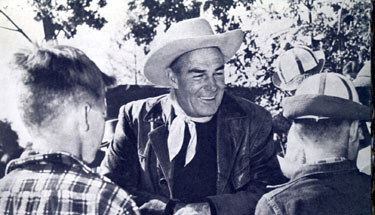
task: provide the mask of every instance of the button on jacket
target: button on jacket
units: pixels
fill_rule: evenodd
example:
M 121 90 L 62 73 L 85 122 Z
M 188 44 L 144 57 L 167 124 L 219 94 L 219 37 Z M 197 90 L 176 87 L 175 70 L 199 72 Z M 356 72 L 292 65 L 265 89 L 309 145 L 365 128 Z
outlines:
M 263 108 L 247 100 L 225 94 L 217 113 L 217 138 L 216 143 L 217 149 L 217 168 L 216 195 L 208 196 L 218 214 L 232 215 L 253 214 L 258 200 L 266 191 L 266 185 L 285 182 L 275 155 L 275 147 L 273 141 L 271 115 Z M 119 121 L 116 128 L 114 140 L 109 147 L 101 166 L 101 172 L 135 195 L 138 206 L 151 199 L 158 199 L 165 202 L 173 198 L 173 163 L 169 159 L 167 142 L 168 134 L 168 126 L 171 122 L 172 108 L 167 101 L 168 97 L 164 95 L 157 97 L 136 101 L 121 107 L 119 114 Z

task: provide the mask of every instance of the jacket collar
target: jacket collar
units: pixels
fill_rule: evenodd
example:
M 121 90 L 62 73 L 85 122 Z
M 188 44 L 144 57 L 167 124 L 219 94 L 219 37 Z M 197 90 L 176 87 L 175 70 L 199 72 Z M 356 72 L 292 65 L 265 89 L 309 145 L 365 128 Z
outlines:
M 175 116 L 174 111 L 172 107 L 168 101 L 168 96 L 163 95 L 150 104 L 150 109 L 146 114 L 143 120 L 146 122 L 163 123 L 169 122 Z M 226 119 L 231 119 L 242 118 L 247 116 L 246 112 L 245 112 L 234 98 L 227 93 L 224 93 L 223 99 L 218 111 L 219 111 L 222 116 Z
M 237 119 L 247 117 L 247 113 L 231 95 L 227 93 L 224 93 L 224 95 L 221 106 L 219 108 L 219 114 L 221 114 L 225 119 L 229 119 L 229 120 L 233 119 Z
M 296 180 L 296 179 L 312 175 L 328 173 L 334 173 L 347 171 L 351 171 L 358 170 L 354 161 L 349 160 L 346 160 L 342 161 L 330 163 L 316 164 L 308 164 L 302 165 L 298 168 L 295 171 L 291 178 L 291 179 Z
M 267 188 L 274 189 L 286 186 L 286 185 L 293 184 L 294 182 L 306 177 L 317 175 L 326 174 L 330 174 L 348 172 L 360 172 L 356 166 L 355 162 L 350 160 L 346 160 L 342 161 L 330 163 L 310 164 L 300 164 L 286 163 L 282 165 L 288 165 L 288 169 L 291 170 L 286 173 L 284 172 L 282 167 L 283 174 L 291 180 L 283 184 L 273 185 L 268 185 Z
M 248 123 L 246 123 L 247 114 L 235 99 L 229 95 L 224 95 L 222 103 L 218 110 L 217 133 L 217 165 L 218 171 L 217 190 L 217 194 L 221 194 L 225 192 L 231 174 L 234 167 L 237 153 L 239 149 L 244 142 L 244 139 L 246 131 L 243 129 L 247 127 Z
M 218 110 L 217 115 L 217 166 L 218 170 L 217 191 L 218 194 L 223 193 L 227 185 L 235 161 L 236 155 L 243 141 L 245 134 L 244 127 L 246 127 L 246 122 L 247 114 L 233 97 L 225 93 L 221 104 Z M 167 101 L 168 97 L 167 96 L 163 96 L 156 99 L 153 103 L 149 104 L 150 108 L 144 118 L 144 121 L 149 122 L 153 125 L 154 130 L 149 133 L 149 142 L 153 147 L 155 153 L 160 163 L 161 168 L 168 182 L 169 188 L 173 187 L 173 163 L 169 162 L 168 147 L 167 148 L 168 129 L 168 125 L 174 117 L 174 111 Z

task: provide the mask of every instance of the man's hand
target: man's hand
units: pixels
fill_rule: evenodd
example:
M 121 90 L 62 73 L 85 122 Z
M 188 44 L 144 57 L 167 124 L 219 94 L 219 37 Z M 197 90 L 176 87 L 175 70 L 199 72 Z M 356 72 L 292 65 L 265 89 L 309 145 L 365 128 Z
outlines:
M 155 199 L 153 199 L 143 204 L 139 209 L 140 213 L 143 215 L 163 215 L 166 205 L 163 201 Z
M 184 207 L 183 207 L 177 211 L 174 215 L 211 215 L 210 207 L 208 203 L 194 203 L 192 204 L 188 204 Z

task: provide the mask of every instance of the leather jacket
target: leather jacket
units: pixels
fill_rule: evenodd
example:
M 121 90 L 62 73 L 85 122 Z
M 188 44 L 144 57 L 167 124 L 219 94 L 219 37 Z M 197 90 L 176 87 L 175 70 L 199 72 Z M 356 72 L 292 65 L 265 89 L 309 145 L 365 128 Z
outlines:
M 246 214 L 253 214 L 258 200 L 266 191 L 266 185 L 284 183 L 285 179 L 281 172 L 279 164 L 276 158 L 273 140 L 271 115 L 263 108 L 247 100 L 225 94 L 217 113 L 217 188 L 216 195 L 207 197 L 214 206 L 217 214 L 233 214 L 237 215 Z M 166 106 L 168 97 L 162 96 L 135 101 L 122 106 L 119 113 L 119 121 L 116 127 L 114 140 L 110 145 L 101 166 L 101 172 L 135 196 L 135 200 L 139 206 L 150 199 L 158 199 L 166 202 L 173 197 L 172 193 L 173 181 L 173 163 L 169 161 L 167 142 L 168 134 L 168 124 L 171 123 L 170 115 L 172 106 Z

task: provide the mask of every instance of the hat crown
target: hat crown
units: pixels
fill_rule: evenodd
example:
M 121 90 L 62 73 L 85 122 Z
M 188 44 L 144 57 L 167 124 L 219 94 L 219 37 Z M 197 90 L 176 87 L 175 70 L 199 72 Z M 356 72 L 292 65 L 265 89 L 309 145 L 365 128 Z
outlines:
M 298 88 L 295 94 L 296 95 L 312 94 L 330 96 L 338 97 L 359 103 L 359 98 L 357 93 L 353 84 L 349 79 L 342 75 L 335 73 L 321 73 L 312 76 L 304 80 Z
M 163 86 L 169 86 L 169 80 L 167 76 L 167 70 L 175 59 L 187 52 L 198 49 L 203 48 L 215 47 L 219 48 L 223 55 L 224 61 L 227 62 L 237 51 L 240 47 L 243 41 L 244 32 L 239 29 L 234 30 L 219 34 L 215 34 L 208 21 L 202 18 L 194 18 L 175 23 L 174 22 L 167 31 L 156 35 L 154 40 L 151 44 L 151 50 L 146 57 L 144 64 L 144 74 L 148 80 L 155 84 Z
M 194 18 L 192 19 L 184 20 L 174 24 L 164 33 L 159 35 L 158 37 L 155 37 L 155 41 L 153 45 L 152 49 L 158 49 L 156 48 L 164 45 L 172 41 L 188 38 L 192 38 L 206 36 L 214 35 L 214 33 L 209 23 L 206 19 L 202 18 Z
M 349 79 L 342 75 L 337 73 L 319 73 L 308 78 L 303 81 L 298 88 L 294 96 L 285 99 L 282 105 L 284 109 L 283 113 L 286 118 L 293 119 L 313 119 L 317 120 L 324 119 L 330 119 L 363 120 L 369 120 L 371 115 L 370 108 L 359 103 L 358 95 L 353 84 Z
M 285 83 L 287 83 L 292 80 L 299 75 L 309 72 L 319 65 L 319 61 L 312 50 L 307 47 L 300 46 L 292 49 L 288 50 L 278 58 L 278 70 L 279 76 L 283 79 Z
M 171 36 L 183 38 L 190 37 L 200 36 L 213 35 L 214 33 L 209 23 L 206 19 L 200 18 L 193 18 L 195 19 L 190 19 L 179 22 L 174 25 L 171 26 L 166 33 Z

